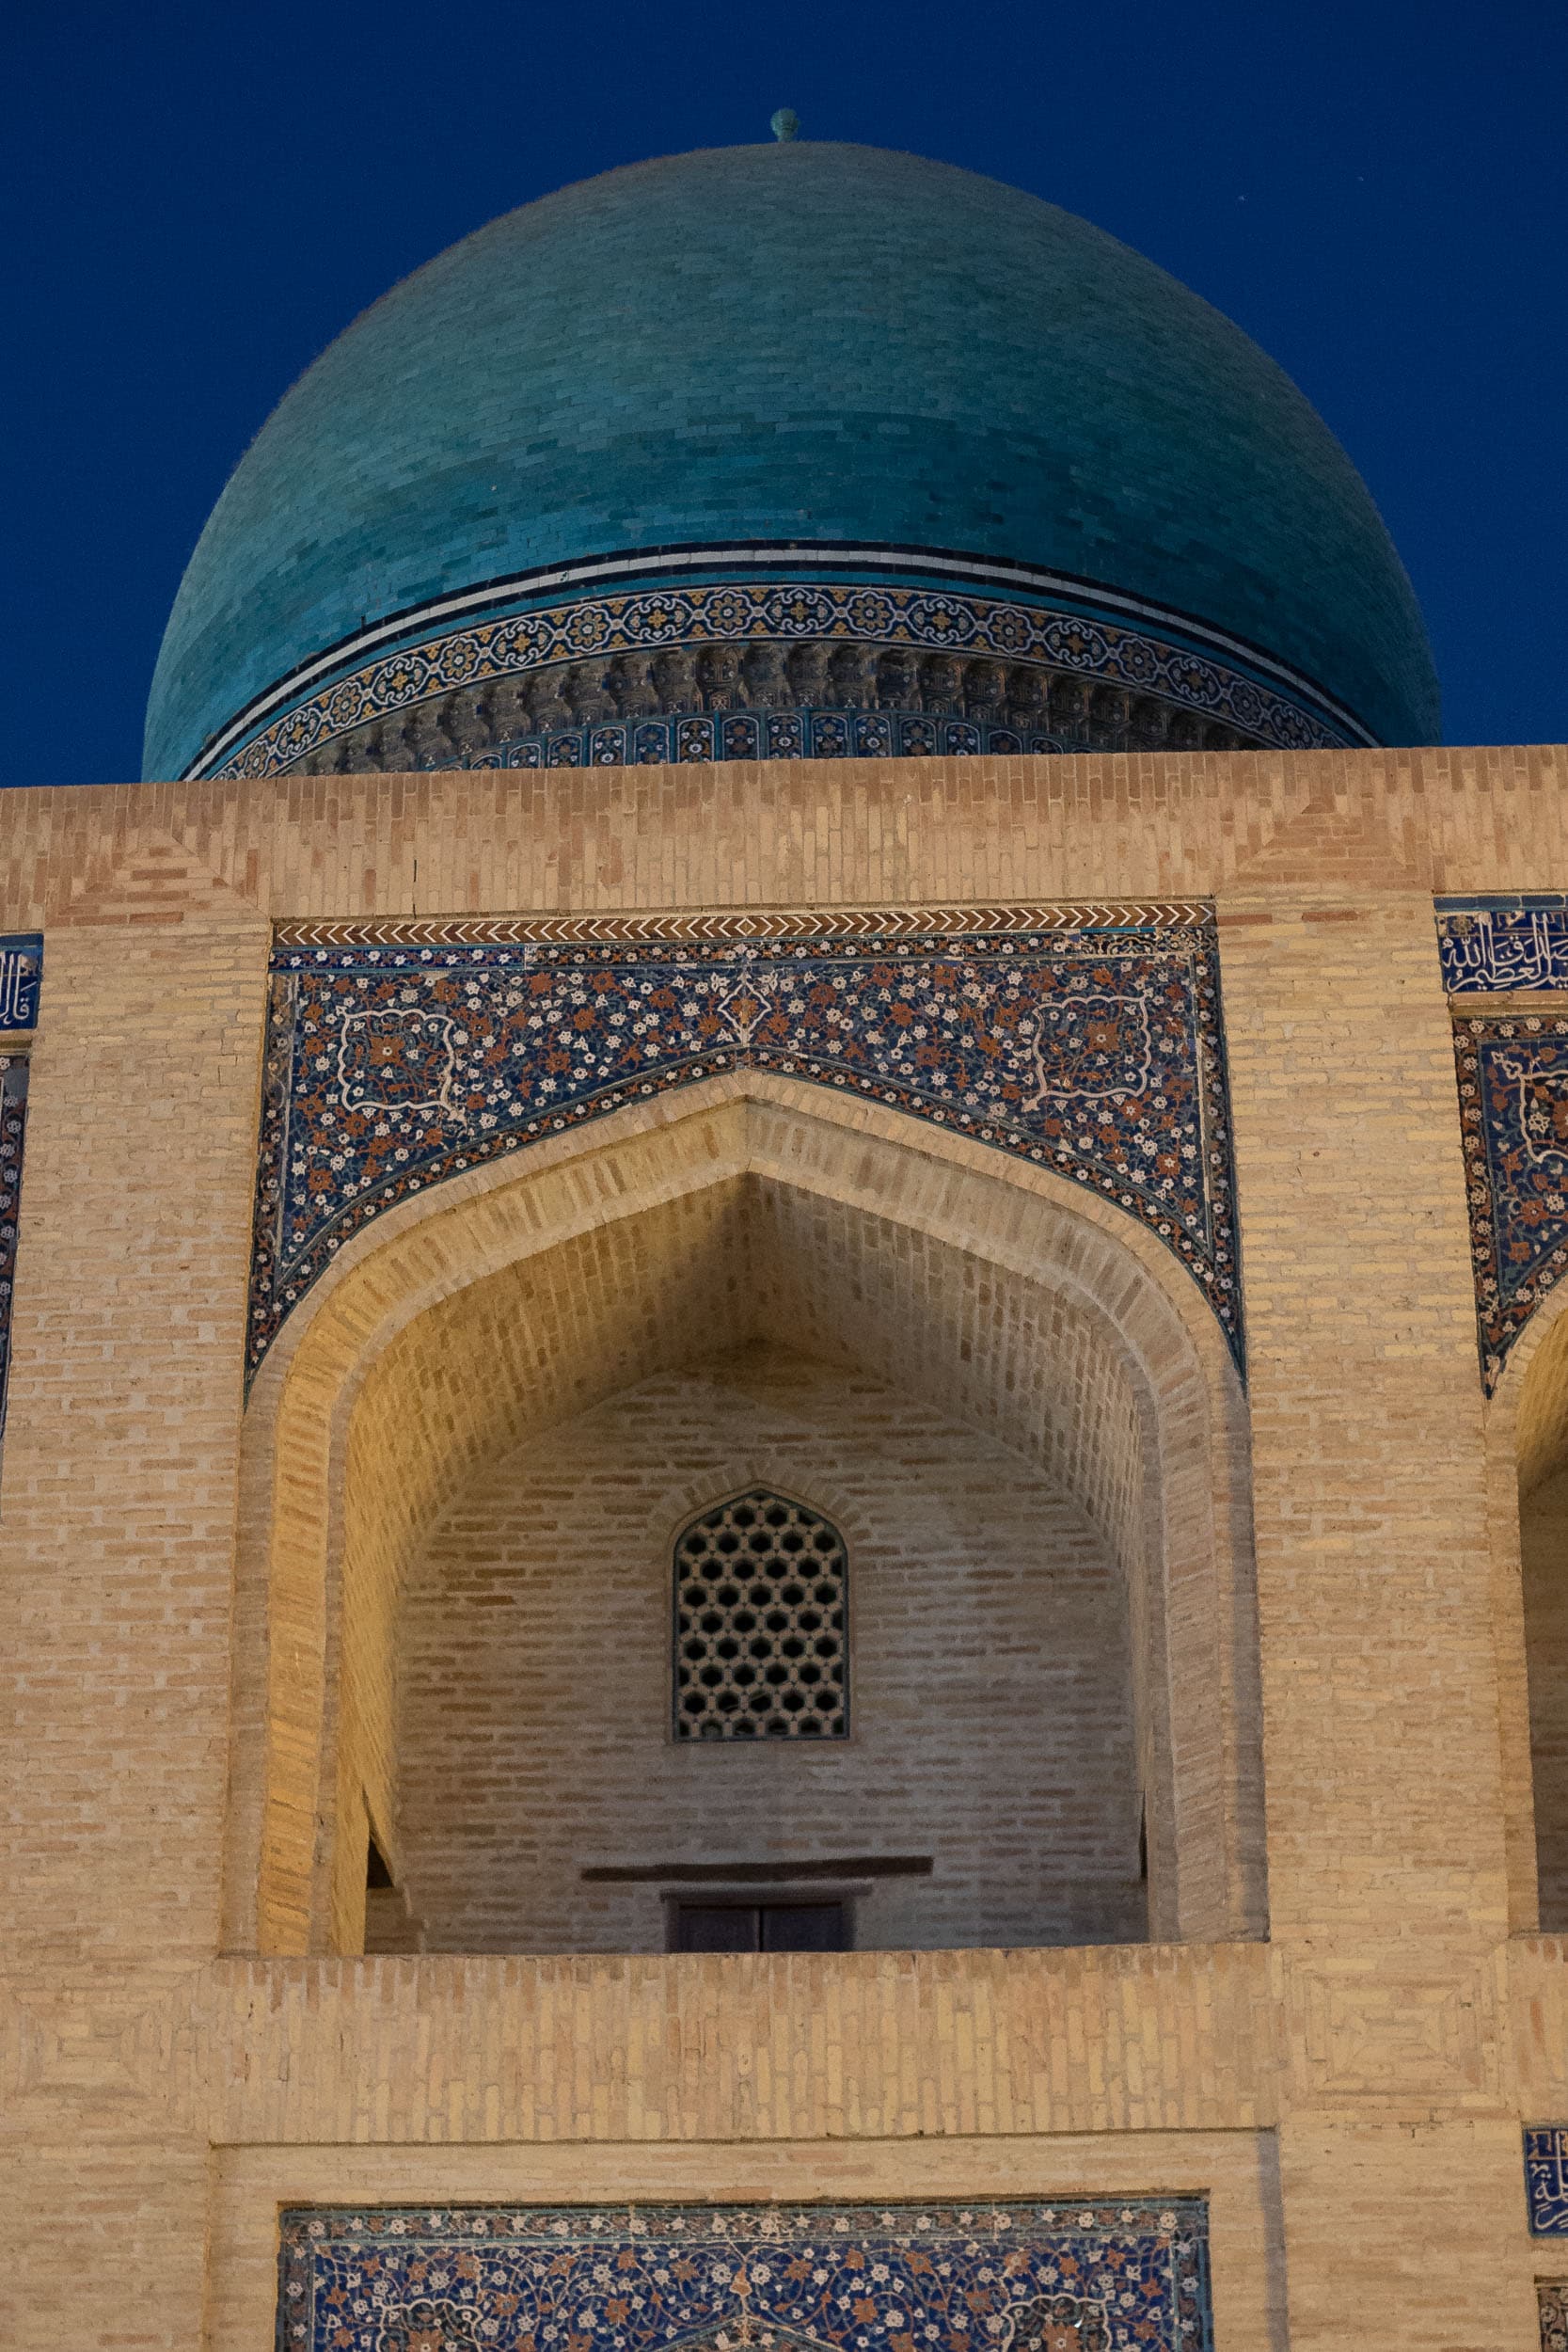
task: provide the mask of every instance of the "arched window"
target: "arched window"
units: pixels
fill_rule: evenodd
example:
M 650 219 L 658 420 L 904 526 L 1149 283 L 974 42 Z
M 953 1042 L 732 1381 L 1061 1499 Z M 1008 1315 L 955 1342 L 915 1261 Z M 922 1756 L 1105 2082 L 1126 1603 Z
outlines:
M 675 1540 L 673 1566 L 673 1726 L 677 1740 L 842 1738 L 848 1732 L 847 1562 L 843 1537 L 825 1518 L 800 1502 L 764 1488 L 754 1488 L 718 1504 L 689 1522 Z

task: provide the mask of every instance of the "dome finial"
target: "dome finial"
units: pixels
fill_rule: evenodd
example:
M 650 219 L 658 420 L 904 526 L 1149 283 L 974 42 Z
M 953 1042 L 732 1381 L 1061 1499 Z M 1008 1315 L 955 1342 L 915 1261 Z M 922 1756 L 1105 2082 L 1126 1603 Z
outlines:
M 786 106 L 775 110 L 770 119 L 770 127 L 776 140 L 783 142 L 794 141 L 799 137 L 800 126 L 799 117 L 793 108 Z

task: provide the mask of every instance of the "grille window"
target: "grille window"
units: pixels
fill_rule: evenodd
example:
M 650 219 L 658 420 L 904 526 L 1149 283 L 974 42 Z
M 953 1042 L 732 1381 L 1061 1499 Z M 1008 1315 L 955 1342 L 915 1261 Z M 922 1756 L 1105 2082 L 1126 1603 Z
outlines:
M 808 1506 L 766 1489 L 753 1489 L 705 1512 L 680 1534 L 674 1550 L 674 1732 L 682 1740 L 836 1738 L 847 1736 L 847 1556 L 838 1530 Z

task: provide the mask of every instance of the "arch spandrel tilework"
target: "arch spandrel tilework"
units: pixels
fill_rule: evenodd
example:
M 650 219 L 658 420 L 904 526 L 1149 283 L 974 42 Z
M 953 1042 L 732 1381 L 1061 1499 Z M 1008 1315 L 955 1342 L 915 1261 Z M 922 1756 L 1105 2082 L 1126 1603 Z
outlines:
M 286 2210 L 281 2218 L 277 2352 L 519 2352 L 527 2344 L 595 2352 L 1213 2352 L 1206 2199 L 1173 2197 L 958 2206 L 737 2206 Z
M 1455 1053 L 1483 1388 L 1495 1393 L 1513 1347 L 1538 1307 L 1568 1277 L 1568 894 L 1533 894 L 1437 900 L 1438 943 L 1445 983 L 1454 1012 Z
M 9 1380 L 12 1310 L 26 1122 L 29 1066 L 27 1043 L 37 1025 L 43 944 L 40 933 L 0 936 L 0 1036 L 11 1041 L 0 1054 L 0 1435 L 4 1432 Z
M 1140 1220 L 1180 1259 L 1210 1302 L 1239 1366 L 1243 1353 L 1230 1128 L 1212 910 L 1197 903 L 1026 908 L 314 924 L 281 928 L 275 937 L 252 1261 L 246 1372 L 253 1375 L 287 1315 L 351 1237 L 395 1202 L 525 1145 L 685 1083 L 755 1067 L 864 1096 L 1066 1176 Z

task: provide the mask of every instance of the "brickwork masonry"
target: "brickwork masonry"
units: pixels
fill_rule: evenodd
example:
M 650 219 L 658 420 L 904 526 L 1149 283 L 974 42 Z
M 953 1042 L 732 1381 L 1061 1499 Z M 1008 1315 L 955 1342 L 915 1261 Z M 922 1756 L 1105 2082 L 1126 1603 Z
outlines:
M 0 2148 L 8 2220 L 0 2328 L 18 2352 L 124 2344 L 167 2352 L 265 2343 L 277 2202 L 309 2197 L 896 2195 L 1208 2190 L 1214 2217 L 1216 2352 L 1518 2352 L 1535 2339 L 1533 2278 L 1561 2269 L 1525 2232 L 1520 2124 L 1568 2118 L 1568 1953 L 1538 1934 L 1511 1823 L 1528 1820 L 1528 1762 L 1514 1497 L 1488 1450 L 1517 1404 L 1500 1391 L 1482 1427 L 1449 1025 L 1432 932 L 1433 894 L 1568 889 L 1568 752 L 1473 751 L 900 761 L 14 791 L 0 811 L 0 922 L 47 933 L 0 1517 L 7 1933 L 0 2020 Z M 300 1377 L 288 1452 L 239 1461 L 245 1271 L 270 921 L 387 914 L 1191 897 L 1218 902 L 1251 1354 L 1256 1633 L 1273 1940 L 1016 1953 L 868 1953 L 791 1960 L 218 1957 L 245 1904 L 219 1882 L 225 1817 L 256 1883 L 273 1865 L 309 1912 L 318 1764 L 281 1776 L 264 1839 L 254 1725 L 323 1670 L 326 1584 L 304 1579 L 293 1616 L 247 1571 L 257 1525 L 332 1518 L 327 1460 L 353 1407 L 342 1383 L 398 1301 L 343 1279 L 310 1327 L 337 1367 L 279 1337 Z M 1225 1536 L 1236 1427 L 1211 1411 L 1204 1508 Z M 385 1246 L 422 1251 L 425 1303 L 442 1295 L 438 1219 L 392 1232 Z M 273 1714 L 277 1756 L 316 1753 L 320 1705 Z M 926 1171 L 991 1219 L 983 1175 L 952 1160 Z M 1531 1424 L 1532 1486 L 1560 1472 L 1547 1414 Z M 631 1161 L 607 1155 L 572 1177 L 585 1191 L 631 1181 Z M 468 1206 L 515 1258 L 500 1194 Z M 1030 1248 L 1037 1200 L 994 1217 Z M 1006 1379 L 979 1424 L 1007 1444 Z M 279 1395 L 257 1386 L 249 1415 L 279 1423 Z
M 928 1857 L 932 1874 L 867 1881 L 859 1890 L 855 1940 L 865 1948 L 1134 1943 L 1145 1933 L 1126 1597 L 1115 1559 L 1080 1507 L 1004 1446 L 863 1372 L 812 1361 L 768 1341 L 696 1370 L 652 1378 L 527 1445 L 474 1479 L 424 1544 L 405 1602 L 398 1721 L 399 1849 L 426 1950 L 659 1951 L 666 1932 L 659 1884 L 584 1882 L 585 1867 L 816 1863 L 849 1856 Z M 692 1509 L 759 1480 L 815 1502 L 845 1534 L 850 1559 L 851 1737 L 841 1742 L 676 1742 L 671 1736 L 671 1538 Z

